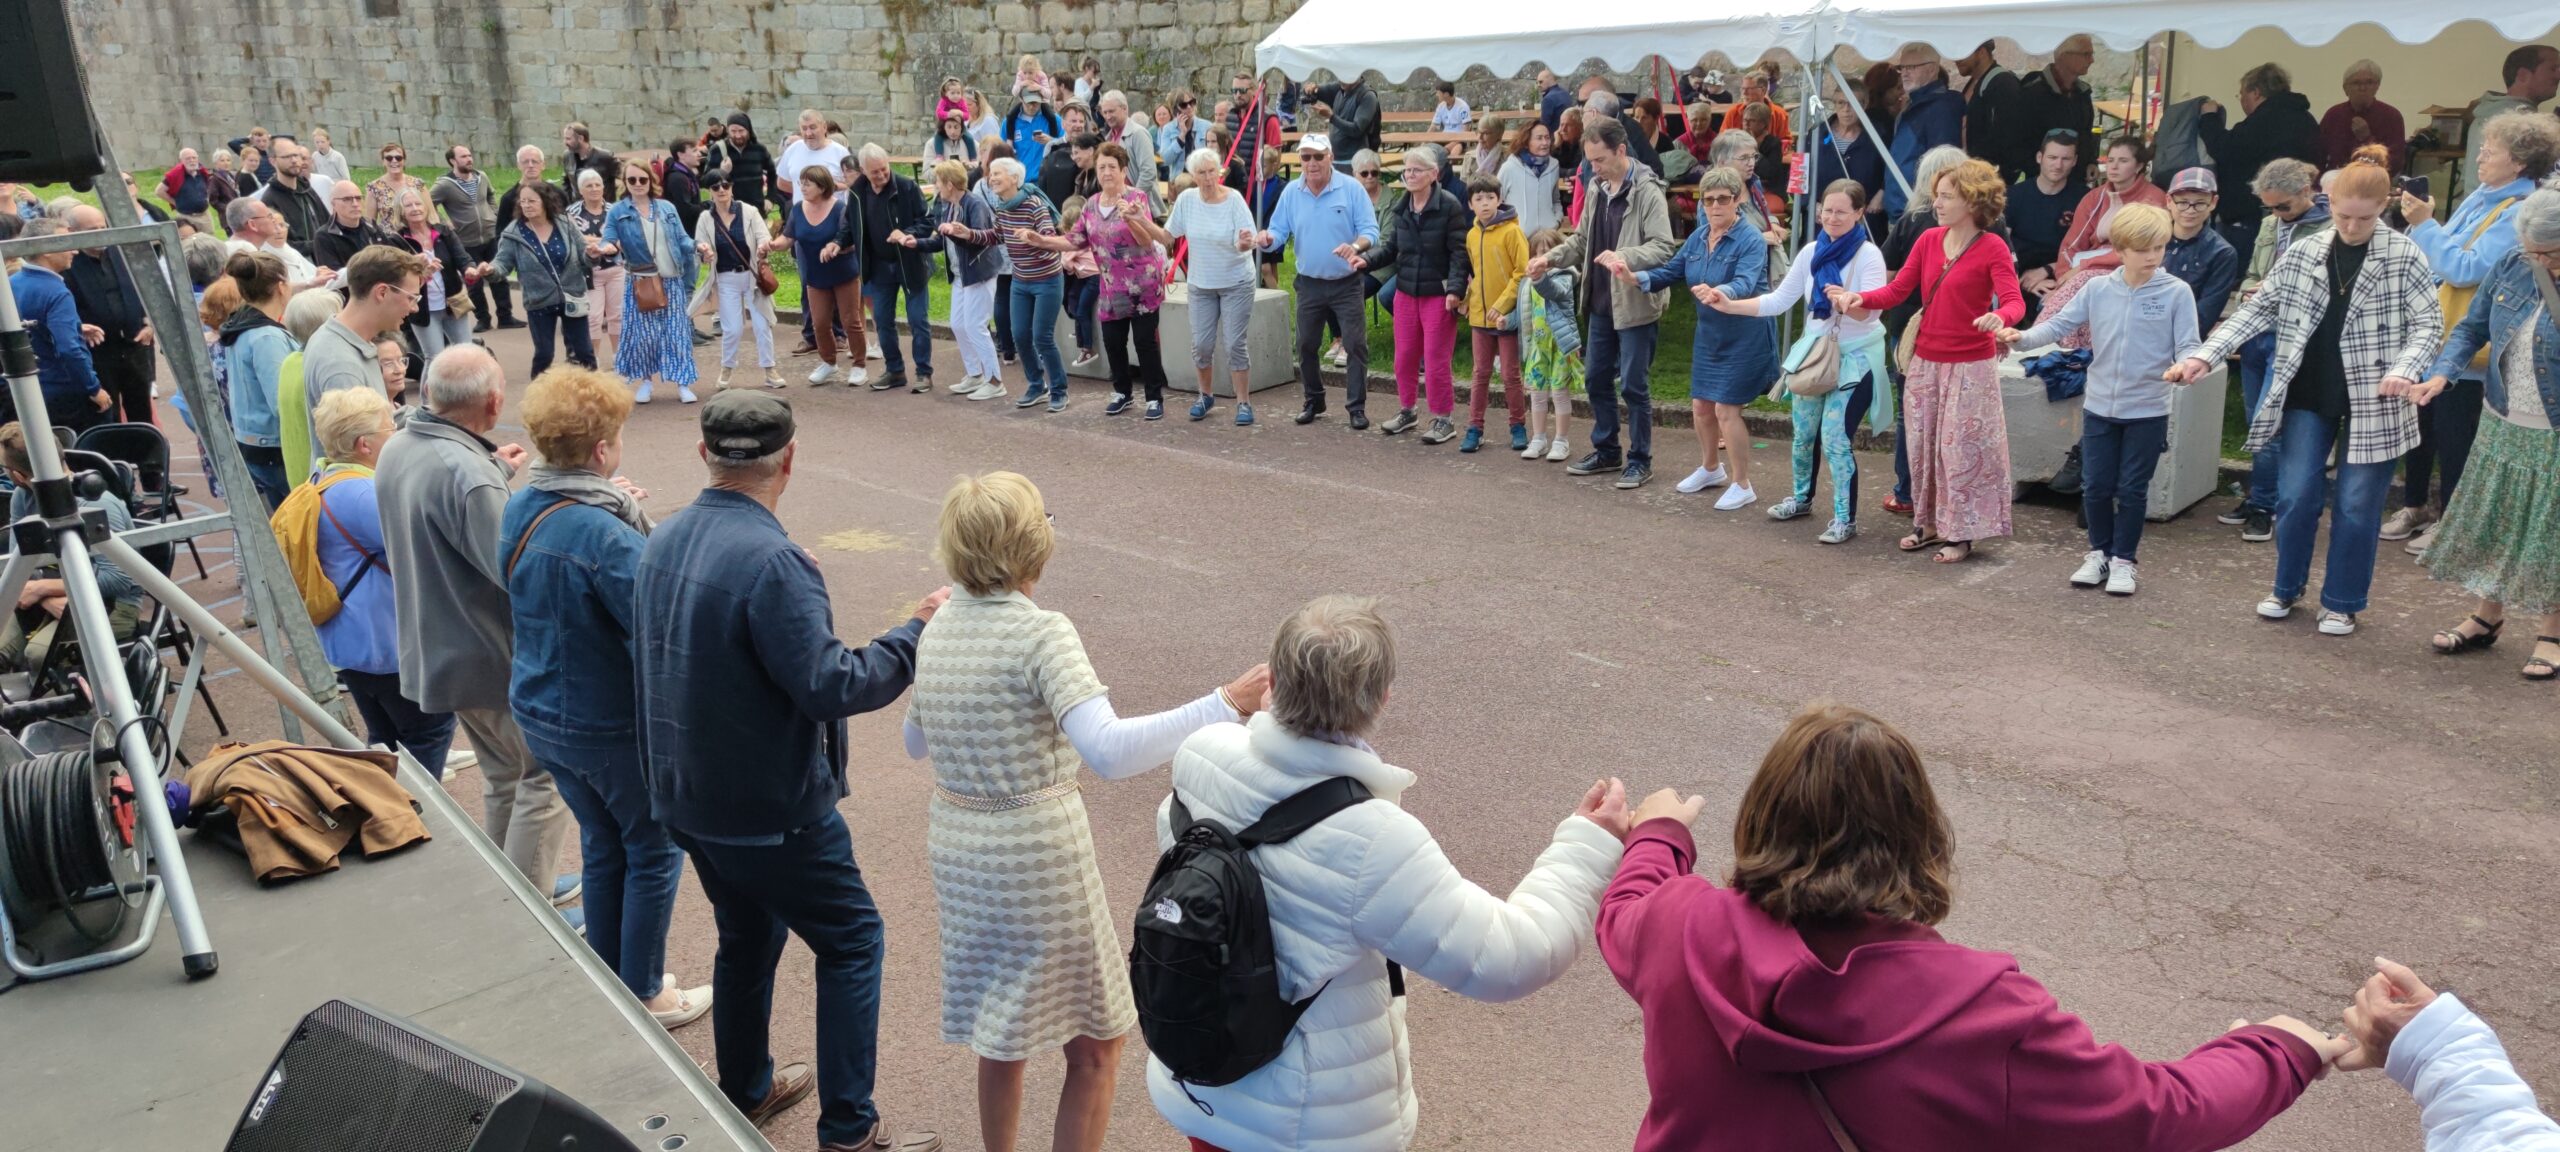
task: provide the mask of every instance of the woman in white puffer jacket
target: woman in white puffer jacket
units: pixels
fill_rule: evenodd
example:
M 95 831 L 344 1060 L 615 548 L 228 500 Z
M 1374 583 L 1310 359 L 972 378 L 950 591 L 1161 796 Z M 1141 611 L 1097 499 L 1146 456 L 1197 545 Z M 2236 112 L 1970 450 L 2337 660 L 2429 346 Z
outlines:
M 1194 817 L 1243 828 L 1273 804 L 1332 776 L 1352 776 L 1374 795 L 1290 840 L 1254 850 L 1270 910 L 1283 997 L 1316 997 L 1276 1061 L 1218 1088 L 1176 1083 L 1160 1060 L 1149 1059 L 1149 1094 L 1169 1123 L 1201 1145 L 1225 1152 L 1399 1152 L 1413 1143 L 1417 1119 L 1402 999 L 1390 993 L 1388 961 L 1471 999 L 1502 1002 L 1523 997 L 1561 977 L 1593 934 L 1600 897 L 1616 871 L 1628 822 L 1623 784 L 1597 783 L 1507 899 L 1461 877 L 1423 824 L 1399 806 L 1416 775 L 1385 762 L 1362 740 L 1383 708 L 1394 667 L 1393 637 L 1372 600 L 1337 596 L 1313 601 L 1284 623 L 1272 651 L 1269 709 L 1246 724 L 1215 724 L 1190 736 L 1174 759 L 1173 786 Z M 1159 810 L 1159 844 L 1173 844 L 1168 803 Z

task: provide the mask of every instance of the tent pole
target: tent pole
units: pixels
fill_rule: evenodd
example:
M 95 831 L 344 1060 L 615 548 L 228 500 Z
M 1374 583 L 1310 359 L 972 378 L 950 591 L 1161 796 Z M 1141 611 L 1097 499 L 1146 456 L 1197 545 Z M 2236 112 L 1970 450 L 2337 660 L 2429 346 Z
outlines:
M 1891 141 L 1880 136 L 1876 127 L 1867 114 L 1860 99 L 1850 98 L 1848 102 L 1869 139 L 1875 141 L 1878 148 L 1885 156 L 1888 176 L 1904 193 L 1907 201 L 1915 194 L 1907 176 L 1901 172 L 1891 155 Z M 1841 89 L 1845 97 L 1859 89 L 1851 85 L 1837 68 L 1836 48 L 1825 54 L 1825 63 L 1829 74 Z

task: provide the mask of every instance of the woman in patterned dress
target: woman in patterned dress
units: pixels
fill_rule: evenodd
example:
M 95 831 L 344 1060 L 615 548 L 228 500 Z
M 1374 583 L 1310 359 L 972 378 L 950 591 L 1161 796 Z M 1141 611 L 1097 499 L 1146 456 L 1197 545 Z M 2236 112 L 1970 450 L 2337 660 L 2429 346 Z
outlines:
M 675 205 L 657 196 L 657 180 L 645 164 L 626 163 L 621 167 L 625 197 L 611 206 L 604 227 L 604 238 L 616 248 L 626 273 L 622 285 L 622 319 L 614 361 L 615 372 L 634 388 L 634 403 L 650 403 L 654 381 L 662 378 L 679 386 L 679 400 L 689 405 L 698 401 L 691 386 L 698 378 L 687 316 L 689 297 L 701 261 L 712 258 L 712 250 L 687 232 Z M 663 289 L 664 307 L 642 311 L 636 296 L 640 280 L 653 278 Z
M 1019 474 L 999 472 L 959 480 L 943 501 L 936 553 L 960 589 L 918 642 L 916 682 L 902 733 L 909 756 L 932 761 L 937 787 L 929 810 L 928 849 L 939 909 L 943 960 L 943 1039 L 968 1045 L 979 1057 L 978 1100 L 986 1149 L 1012 1152 L 1017 1140 L 1027 1060 L 1062 1047 L 1069 1065 L 1056 1120 L 1055 1149 L 1096 1152 L 1104 1139 L 1122 1046 L 1136 1016 L 1124 960 L 1105 898 L 1077 776 L 1084 765 L 1105 779 L 1127 777 L 1167 763 L 1186 737 L 1210 724 L 1240 720 L 1261 708 L 1271 678 L 1264 665 L 1178 709 L 1124 721 L 1116 716 L 1069 619 L 1030 600 L 1054 548 L 1054 533 L 1037 487 Z
M 1104 414 L 1119 415 L 1133 403 L 1133 388 L 1142 382 L 1146 401 L 1145 420 L 1161 420 L 1166 379 L 1162 364 L 1158 322 L 1167 287 L 1164 248 L 1174 241 L 1153 219 L 1145 192 L 1127 183 L 1128 153 L 1113 141 L 1096 147 L 1092 168 L 1098 187 L 1074 222 L 1056 236 L 1030 236 L 1025 242 L 1062 253 L 1089 252 L 1097 262 L 1100 282 L 1097 309 L 1115 393 Z

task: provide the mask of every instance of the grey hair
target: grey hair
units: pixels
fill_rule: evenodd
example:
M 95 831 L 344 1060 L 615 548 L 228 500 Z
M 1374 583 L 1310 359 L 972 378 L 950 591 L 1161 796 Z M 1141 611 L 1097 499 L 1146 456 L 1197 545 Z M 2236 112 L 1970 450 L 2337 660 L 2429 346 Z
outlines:
M 1438 145 L 1425 143 L 1409 148 L 1404 155 L 1404 166 L 1406 170 L 1412 170 L 1418 165 L 1436 179 L 1444 163 L 1444 154 Z
M 2320 175 L 2319 170 L 2308 162 L 2288 157 L 2268 161 L 2259 171 L 2251 183 L 2251 190 L 2258 195 L 2298 196 L 2308 193 L 2319 183 Z
M 714 481 L 732 487 L 760 488 L 772 482 L 781 472 L 785 450 L 778 450 L 763 456 L 745 460 L 732 459 L 715 453 L 708 456 L 706 463 Z
M 1215 149 L 1207 148 L 1194 149 L 1186 158 L 1182 168 L 1198 177 L 1207 177 L 1217 174 L 1222 166 L 1222 157 Z
M 1907 213 L 1933 207 L 1934 190 L 1941 176 L 1964 163 L 1969 157 L 1961 148 L 1950 145 L 1942 145 L 1923 154 L 1917 167 L 1917 178 L 1912 181 L 1912 190 L 1907 207 Z
M 250 223 L 260 203 L 255 196 L 239 196 L 225 205 L 222 215 L 226 232 L 235 236 Z
M 206 287 L 223 275 L 228 255 L 224 242 L 207 232 L 201 232 L 183 242 L 182 250 L 191 283 L 198 288 Z
M 534 163 L 539 164 L 544 162 L 546 158 L 544 151 L 539 146 L 528 144 L 516 150 L 515 157 L 519 165 L 523 165 L 529 152 Z
M 1740 200 L 1747 196 L 1748 186 L 1742 174 L 1734 168 L 1718 164 L 1701 172 L 1695 189 L 1700 196 L 1712 190 L 1730 193 Z
M 591 181 L 602 191 L 605 187 L 604 179 L 596 170 L 589 168 L 579 170 L 575 180 L 576 186 L 582 189 Z
M 427 409 L 441 416 L 475 411 L 504 390 L 505 379 L 503 369 L 490 353 L 476 345 L 464 344 L 449 348 L 437 355 L 427 366 L 423 382 Z
M 867 142 L 860 147 L 856 153 L 857 162 L 866 166 L 876 159 L 885 163 L 888 159 L 888 155 L 883 148 L 875 143 Z
M 1002 157 L 992 160 L 988 165 L 988 176 L 992 177 L 998 174 L 1005 174 L 1018 182 L 1024 178 L 1025 169 L 1019 160 L 1011 157 Z
M 1607 117 L 1613 117 L 1618 113 L 1620 106 L 1616 93 L 1605 91 L 1594 92 L 1584 103 L 1583 107 L 1586 112 Z
M 1115 89 L 1106 91 L 1094 100 L 1094 104 L 1097 111 L 1103 106 L 1116 104 L 1126 110 L 1128 106 L 1127 98 L 1123 92 Z
M 288 302 L 283 316 L 284 326 L 298 344 L 307 344 L 313 335 L 337 313 L 341 302 L 337 292 L 324 288 L 311 288 L 294 294 Z
M 68 221 L 73 213 L 88 205 L 77 197 L 65 194 L 48 201 L 45 206 L 45 214 L 53 218 Z
M 312 418 L 313 437 L 322 455 L 334 462 L 354 462 L 357 442 L 362 437 L 379 433 L 384 419 L 393 413 L 394 407 L 381 392 L 371 388 L 351 387 L 337 389 L 322 396 L 314 407 Z
M 2383 73 L 2378 63 L 2370 59 L 2359 59 L 2348 66 L 2342 77 L 2342 82 L 2351 82 L 2361 76 L 2368 76 L 2378 82 L 2383 79 Z
M 212 157 L 216 160 L 231 160 L 236 162 L 238 157 L 229 147 L 219 147 L 214 152 Z
M 1357 170 L 1365 165 L 1373 168 L 1382 167 L 1381 156 L 1373 149 L 1363 148 L 1354 154 L 1350 159 L 1349 163 L 1353 170 Z
M 1395 674 L 1396 652 L 1393 632 L 1373 598 L 1333 594 L 1313 600 L 1284 621 L 1273 644 L 1269 663 L 1273 675 L 1267 706 L 1275 721 L 1301 736 L 1360 736 L 1371 730 L 1382 711 Z
M 2516 210 L 2515 227 L 2519 238 L 2523 245 L 2539 250 L 2560 249 L 2560 181 L 2541 188 L 2525 198 Z
M 68 225 L 61 219 L 47 215 L 31 219 L 25 222 L 20 233 L 20 238 L 29 239 L 63 234 L 69 231 Z
M 1747 151 L 1756 152 L 1759 143 L 1746 130 L 1734 129 L 1717 134 L 1710 142 L 1709 163 L 1710 168 L 1730 168 L 1735 157 Z
M 2556 164 L 2560 164 L 2560 121 L 2540 112 L 2519 110 L 2497 115 L 2481 125 L 2482 139 L 2499 145 L 2521 168 L 2523 177 L 2537 182 L 2552 174 Z

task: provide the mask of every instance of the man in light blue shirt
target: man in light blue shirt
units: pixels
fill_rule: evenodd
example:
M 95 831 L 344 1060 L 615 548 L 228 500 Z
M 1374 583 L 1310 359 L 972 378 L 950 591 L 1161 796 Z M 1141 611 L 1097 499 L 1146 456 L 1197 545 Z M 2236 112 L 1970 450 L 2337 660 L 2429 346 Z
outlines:
M 1294 422 L 1306 426 L 1325 412 L 1326 402 L 1320 373 L 1325 321 L 1331 319 L 1340 333 L 1347 364 L 1346 407 L 1353 431 L 1368 429 L 1365 407 L 1367 367 L 1363 285 L 1350 260 L 1376 244 L 1379 233 L 1373 205 L 1358 184 L 1336 179 L 1329 138 L 1312 132 L 1301 139 L 1302 176 L 1283 191 L 1257 244 L 1265 251 L 1277 251 L 1295 238 L 1298 242 L 1294 293 L 1297 304 L 1296 340 L 1304 405 Z

